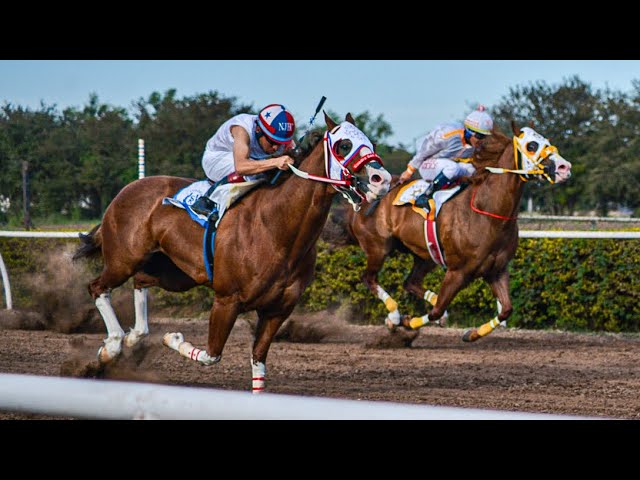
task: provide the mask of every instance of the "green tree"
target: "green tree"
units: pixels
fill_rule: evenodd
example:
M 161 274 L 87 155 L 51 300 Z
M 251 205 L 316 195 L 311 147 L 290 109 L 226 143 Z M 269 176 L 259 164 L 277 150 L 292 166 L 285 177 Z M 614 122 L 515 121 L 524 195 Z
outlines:
M 6 103 L 0 110 L 0 167 L 3 173 L 0 177 L 0 194 L 11 200 L 9 215 L 20 218 L 23 207 L 22 194 L 22 161 L 28 162 L 30 176 L 31 206 L 32 210 L 37 210 L 39 205 L 40 187 L 38 178 L 44 168 L 50 172 L 55 167 L 42 149 L 43 144 L 56 128 L 57 122 L 54 106 L 41 105 L 39 110 L 32 110 Z
M 225 97 L 214 91 L 177 100 L 175 88 L 162 93 L 154 92 L 145 100 L 141 98 L 135 104 L 135 116 L 138 122 L 136 130 L 137 135 L 145 140 L 146 175 L 172 175 L 193 178 L 204 178 L 201 161 L 206 142 L 226 120 L 237 114 L 251 112 L 251 107 L 247 105 L 236 105 L 235 97 Z
M 573 178 L 561 189 L 548 184 L 527 184 L 524 197 L 531 196 L 544 212 L 555 214 L 572 213 L 590 181 L 589 176 L 584 174 L 588 168 L 584 163 L 584 159 L 592 147 L 597 134 L 597 125 L 602 116 L 602 104 L 600 92 L 592 92 L 591 85 L 574 76 L 561 84 L 551 86 L 542 81 L 523 86 L 517 86 L 509 89 L 509 93 L 491 110 L 500 128 L 507 134 L 511 133 L 510 121 L 514 120 L 518 126 L 527 126 L 532 122 L 536 131 L 548 138 L 558 148 L 561 155 L 573 164 Z

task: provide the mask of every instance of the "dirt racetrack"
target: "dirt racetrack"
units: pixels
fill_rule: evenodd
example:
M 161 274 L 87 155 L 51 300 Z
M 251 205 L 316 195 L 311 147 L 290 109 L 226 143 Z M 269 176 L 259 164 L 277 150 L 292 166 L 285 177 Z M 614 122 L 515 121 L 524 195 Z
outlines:
M 340 320 L 340 314 L 319 313 L 303 315 L 297 312 L 281 329 L 278 340 L 272 344 L 267 364 L 267 391 L 274 393 L 450 406 L 628 419 L 640 419 L 640 338 L 636 335 L 605 335 L 501 329 L 473 344 L 462 343 L 460 329 L 431 327 L 423 329 L 411 344 L 401 333 L 392 335 L 382 326 L 354 326 Z M 181 331 L 187 340 L 200 347 L 206 344 L 207 318 L 195 320 L 150 317 L 151 335 L 107 368 L 100 369 L 94 357 L 105 333 L 61 333 L 51 330 L 33 330 L 23 315 L 0 315 L 0 372 L 42 375 L 105 378 L 249 391 L 251 384 L 250 354 L 253 316 L 239 317 L 227 343 L 220 364 L 208 367 L 199 365 L 162 345 L 162 334 L 171 331 Z M 41 415 L 0 411 L 0 419 L 44 419 L 55 418 Z

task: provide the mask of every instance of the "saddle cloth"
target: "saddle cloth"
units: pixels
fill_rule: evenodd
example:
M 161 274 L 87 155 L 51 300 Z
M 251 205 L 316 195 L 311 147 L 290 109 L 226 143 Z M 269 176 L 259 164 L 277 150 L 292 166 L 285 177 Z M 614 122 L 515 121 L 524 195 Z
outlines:
M 430 183 L 424 180 L 420 179 L 411 182 L 401 188 L 397 194 L 393 202 L 393 205 L 400 205 L 411 204 L 414 211 L 418 213 L 426 219 L 429 212 L 421 208 L 413 206 L 417 197 L 426 191 Z M 433 196 L 433 200 L 435 205 L 435 216 L 437 216 L 442 205 L 459 191 L 461 187 L 459 184 L 451 188 L 437 191 Z
M 211 185 L 210 181 L 206 180 L 197 181 L 180 190 L 172 197 L 165 197 L 162 202 L 163 205 L 169 204 L 186 210 L 192 219 L 198 223 L 204 228 L 207 223 L 207 217 L 194 212 L 191 207 L 199 197 L 205 194 Z
M 460 191 L 461 186 L 457 185 L 449 189 L 436 191 L 429 201 L 429 209 L 414 206 L 417 197 L 426 191 L 430 183 L 420 179 L 411 182 L 400 189 L 393 201 L 393 205 L 403 205 L 410 204 L 412 209 L 424 218 L 424 228 L 425 242 L 428 250 L 434 262 L 442 266 L 446 269 L 446 264 L 443 251 L 441 247 L 435 220 L 439 212 L 442 205 Z

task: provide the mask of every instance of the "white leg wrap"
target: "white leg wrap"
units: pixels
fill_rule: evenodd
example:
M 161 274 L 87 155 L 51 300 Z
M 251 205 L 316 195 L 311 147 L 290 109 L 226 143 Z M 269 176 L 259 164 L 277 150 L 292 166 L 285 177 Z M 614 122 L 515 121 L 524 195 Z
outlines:
M 263 392 L 265 388 L 266 365 L 261 362 L 254 362 L 252 358 L 251 362 L 252 370 L 252 393 L 257 394 Z
M 148 288 L 143 288 L 141 289 L 134 289 L 135 324 L 134 329 L 141 334 L 148 334 L 148 319 L 147 308 Z
M 124 342 L 127 347 L 132 347 L 144 336 L 148 335 L 149 331 L 148 327 L 147 304 L 148 291 L 147 287 L 142 289 L 134 289 L 135 326 L 125 337 Z
M 219 362 L 222 357 L 220 355 L 213 357 L 209 356 L 205 350 L 198 349 L 188 342 L 184 341 L 184 337 L 182 333 L 166 333 L 163 338 L 163 344 L 172 349 L 176 350 L 183 356 L 208 366 Z
M 396 326 L 400 325 L 400 315 L 399 310 L 395 310 L 391 312 L 390 312 L 386 318 L 385 321 L 389 327 L 390 325 Z
M 397 303 L 382 287 L 378 285 L 376 291 L 377 289 L 377 295 L 380 300 L 384 302 L 385 306 L 389 312 L 388 316 L 386 317 L 385 322 L 388 328 L 392 330 L 400 324 L 400 315 Z
M 110 293 L 102 293 L 95 301 L 96 306 L 101 314 L 106 326 L 109 338 L 117 336 L 124 337 L 124 332 L 119 323 L 110 301 Z
M 105 345 L 100 348 L 98 352 L 98 358 L 102 363 L 106 363 L 118 356 L 121 352 L 122 348 L 122 340 L 124 336 L 124 332 L 119 323 L 110 301 L 110 293 L 103 293 L 94 301 L 106 325 L 108 337 L 104 341 Z
M 502 306 L 501 302 L 497 299 L 496 298 L 497 308 L 498 313 L 499 315 L 502 311 Z
M 432 305 L 435 306 L 435 305 L 437 301 L 437 294 L 427 289 L 425 292 L 424 296 L 424 300 L 428 302 Z

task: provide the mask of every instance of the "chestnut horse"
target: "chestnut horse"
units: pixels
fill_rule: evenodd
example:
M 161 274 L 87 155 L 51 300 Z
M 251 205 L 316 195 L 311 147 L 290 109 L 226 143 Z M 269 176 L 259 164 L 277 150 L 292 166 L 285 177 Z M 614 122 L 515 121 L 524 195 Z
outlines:
M 203 258 L 203 228 L 191 219 L 184 210 L 163 204 L 162 200 L 190 184 L 193 180 L 164 176 L 146 177 L 125 186 L 106 209 L 102 222 L 85 237 L 73 259 L 101 254 L 104 262 L 103 272 L 87 286 L 106 325 L 108 336 L 97 354 L 101 363 L 109 362 L 121 353 L 123 340 L 128 348 L 148 333 L 146 295 L 148 287 L 157 286 L 172 291 L 185 291 L 197 285 L 207 285 L 216 292 L 209 318 L 207 350 L 196 349 L 178 333 L 166 333 L 162 343 L 183 355 L 206 365 L 217 363 L 239 313 L 255 310 L 258 316 L 251 361 L 254 394 L 263 390 L 268 350 L 276 332 L 291 313 L 313 276 L 316 259 L 316 244 L 328 216 L 334 194 L 339 190 L 357 209 L 362 199 L 375 200 L 388 192 L 391 176 L 384 168 L 369 139 L 355 127 L 351 114 L 339 126 L 325 113 L 328 130 L 323 136 L 316 132 L 311 142 L 299 152 L 289 151 L 298 167 L 290 167 L 294 173 L 276 185 L 263 185 L 245 195 L 226 212 L 217 229 L 213 275 L 213 282 L 209 281 Z M 110 302 L 110 290 L 121 285 L 133 276 L 135 315 L 135 327 L 125 336 Z M 360 170 L 367 175 L 356 176 Z
M 508 264 L 515 254 L 518 243 L 517 217 L 525 182 L 531 179 L 545 179 L 552 183 L 562 183 L 571 176 L 571 164 L 562 158 L 546 139 L 527 126 L 520 131 L 513 123 L 514 141 L 497 131 L 484 140 L 484 144 L 475 153 L 472 161 L 477 170 L 475 175 L 466 179 L 471 185 L 442 206 L 435 220 L 446 265 L 446 272 L 438 294 L 424 288 L 422 284 L 425 275 L 436 266 L 428 251 L 425 236 L 424 219 L 408 206 L 393 206 L 396 189 L 382 199 L 370 215 L 350 212 L 347 217 L 349 231 L 366 253 L 367 266 L 362 279 L 372 293 L 384 302 L 389 314 L 385 321 L 390 330 L 401 324 L 406 328 L 417 329 L 431 322 L 444 324 L 446 309 L 457 293 L 475 279 L 481 277 L 488 283 L 497 301 L 498 315 L 477 329 L 466 330 L 463 341 L 474 341 L 494 330 L 497 325 L 506 326 L 506 321 L 513 311 L 509 291 L 509 279 Z M 414 255 L 412 269 L 404 284 L 406 290 L 432 304 L 433 308 L 426 316 L 410 318 L 401 316 L 396 303 L 377 282 L 377 277 L 386 257 L 399 242 Z

